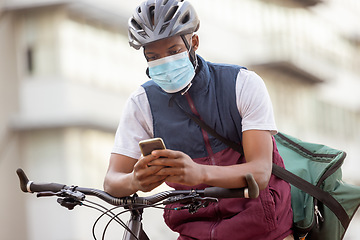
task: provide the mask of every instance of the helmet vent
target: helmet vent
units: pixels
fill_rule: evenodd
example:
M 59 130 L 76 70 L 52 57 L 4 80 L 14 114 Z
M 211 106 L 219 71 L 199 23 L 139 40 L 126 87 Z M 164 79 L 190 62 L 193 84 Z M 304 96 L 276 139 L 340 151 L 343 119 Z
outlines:
M 145 31 L 141 31 L 140 33 L 139 31 L 139 35 L 144 38 L 147 38 L 148 36 L 148 35 Z
M 164 22 L 170 21 L 174 16 L 177 10 L 178 10 L 178 6 L 175 6 L 171 8 L 167 14 L 164 19 Z
M 166 5 L 167 4 L 169 0 L 164 0 L 162 4 L 162 5 Z
M 190 15 L 188 12 L 182 19 L 181 21 L 183 25 L 184 24 L 187 23 L 190 19 Z
M 137 12 L 140 13 L 142 12 L 141 7 L 138 7 Z
M 135 21 L 137 20 L 132 19 L 131 22 L 134 27 L 138 30 L 142 30 L 142 27 Z
M 155 6 L 150 6 L 149 8 L 150 18 L 153 24 L 154 24 L 154 18 Z
M 159 34 L 162 34 L 169 25 L 169 23 L 167 23 L 163 25 L 159 32 Z

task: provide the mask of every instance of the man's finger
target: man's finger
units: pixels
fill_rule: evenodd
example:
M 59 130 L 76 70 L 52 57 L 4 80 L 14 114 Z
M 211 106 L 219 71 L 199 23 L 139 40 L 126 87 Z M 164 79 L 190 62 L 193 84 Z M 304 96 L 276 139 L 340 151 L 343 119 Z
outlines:
M 162 176 L 170 176 L 179 175 L 183 175 L 184 171 L 183 168 L 170 167 L 166 168 L 166 167 L 158 171 L 155 175 Z
M 155 156 L 157 158 L 161 157 L 168 158 L 178 158 L 180 157 L 182 153 L 181 152 L 168 149 L 163 149 L 165 150 L 154 150 L 151 155 Z
M 154 160 L 149 163 L 149 166 L 157 166 L 170 167 L 175 167 L 179 168 L 184 166 L 183 160 L 182 162 L 181 159 L 165 158 L 159 158 Z
M 143 168 L 149 167 L 148 166 L 149 163 L 157 158 L 156 156 L 150 154 L 150 155 L 140 157 L 140 158 L 136 164 L 136 166 Z

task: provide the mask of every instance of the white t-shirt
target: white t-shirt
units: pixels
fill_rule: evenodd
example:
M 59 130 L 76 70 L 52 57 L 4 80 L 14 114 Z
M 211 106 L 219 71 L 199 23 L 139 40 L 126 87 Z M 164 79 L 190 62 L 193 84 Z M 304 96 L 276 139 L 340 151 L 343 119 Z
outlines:
M 270 130 L 272 134 L 276 134 L 277 130 L 274 118 L 272 104 L 267 90 L 262 78 L 252 71 L 241 69 L 236 80 L 236 95 L 237 105 L 242 121 L 242 131 L 253 130 Z M 146 93 L 143 87 L 139 87 L 136 91 L 132 93 L 127 102 L 122 115 L 115 137 L 115 143 L 111 153 L 122 154 L 137 159 L 142 155 L 138 145 L 138 141 L 154 137 L 153 132 L 153 128 L 152 115 Z

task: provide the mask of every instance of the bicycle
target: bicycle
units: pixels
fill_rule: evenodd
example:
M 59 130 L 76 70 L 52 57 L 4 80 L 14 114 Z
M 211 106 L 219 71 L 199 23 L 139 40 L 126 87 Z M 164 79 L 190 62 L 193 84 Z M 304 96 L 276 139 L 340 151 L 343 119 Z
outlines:
M 191 213 L 196 213 L 200 208 L 207 207 L 210 202 L 217 202 L 219 198 L 257 198 L 259 194 L 259 187 L 251 174 L 246 175 L 247 188 L 228 189 L 217 187 L 209 187 L 202 190 L 171 190 L 165 191 L 145 197 L 140 197 L 136 194 L 127 197 L 117 198 L 99 189 L 87 188 L 56 183 L 36 183 L 30 181 L 23 170 L 20 167 L 16 172 L 19 178 L 21 190 L 26 193 L 37 193 L 37 197 L 48 197 L 55 196 L 60 197 L 56 200 L 60 205 L 70 210 L 77 206 L 83 206 L 95 209 L 102 213 L 94 223 L 92 230 L 93 238 L 96 240 L 95 229 L 96 225 L 102 217 L 107 216 L 110 218 L 103 231 L 102 239 L 105 239 L 105 234 L 110 223 L 114 221 L 126 229 L 123 236 L 122 240 L 149 240 L 149 238 L 143 229 L 142 223 L 142 219 L 143 210 L 150 207 L 161 208 L 160 205 L 166 205 L 174 203 L 182 203 L 180 207 L 171 209 L 176 211 L 187 210 Z M 116 207 L 109 209 L 100 204 L 87 200 L 85 196 L 94 196 Z M 130 218 L 126 225 L 118 216 L 126 212 L 130 212 Z M 124 208 L 125 210 L 118 213 L 113 212 L 118 208 Z

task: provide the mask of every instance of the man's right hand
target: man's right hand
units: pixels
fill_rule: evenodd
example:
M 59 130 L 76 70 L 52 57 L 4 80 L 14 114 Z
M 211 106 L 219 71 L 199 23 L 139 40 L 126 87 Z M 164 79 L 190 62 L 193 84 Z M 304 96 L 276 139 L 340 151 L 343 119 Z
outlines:
M 158 186 L 162 184 L 167 176 L 156 176 L 155 174 L 165 166 L 148 166 L 148 163 L 157 158 L 152 155 L 149 155 L 145 157 L 141 157 L 138 159 L 131 158 L 123 155 L 117 154 L 111 154 L 108 170 L 105 177 L 104 184 L 104 190 L 108 193 L 115 197 L 122 197 L 129 196 L 139 191 L 147 192 L 152 190 Z
M 132 173 L 133 179 L 131 182 L 133 186 L 134 189 L 137 189 L 144 192 L 148 192 L 152 190 L 162 184 L 168 176 L 159 176 L 155 174 L 160 170 L 165 167 L 163 166 L 150 166 L 149 163 L 154 160 L 158 158 L 159 157 L 155 157 L 151 154 L 149 155 L 140 157 L 139 159 L 134 166 L 133 172 Z

